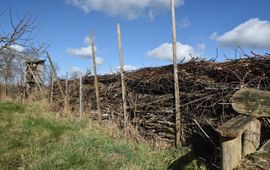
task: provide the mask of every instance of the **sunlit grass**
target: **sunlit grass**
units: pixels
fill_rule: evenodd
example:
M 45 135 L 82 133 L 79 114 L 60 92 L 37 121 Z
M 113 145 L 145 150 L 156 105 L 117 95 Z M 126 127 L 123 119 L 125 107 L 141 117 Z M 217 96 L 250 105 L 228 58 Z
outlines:
M 105 128 L 95 123 L 85 119 L 81 121 L 73 118 L 62 118 L 53 113 L 45 112 L 45 109 L 37 104 L 29 105 L 24 105 L 12 103 L 0 103 L 0 169 L 65 169 L 89 169 L 93 170 L 98 169 L 165 169 L 177 158 L 184 154 L 184 151 L 171 149 L 153 149 L 144 143 L 138 144 L 130 140 L 108 135 Z M 193 163 L 188 166 L 195 169 L 198 165 Z

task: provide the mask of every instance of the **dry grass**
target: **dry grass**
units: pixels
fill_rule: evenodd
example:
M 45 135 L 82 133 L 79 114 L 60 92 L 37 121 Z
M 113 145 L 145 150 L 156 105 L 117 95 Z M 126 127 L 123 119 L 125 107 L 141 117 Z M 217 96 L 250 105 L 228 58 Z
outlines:
M 136 129 L 129 125 L 126 131 L 119 129 L 117 125 L 109 121 L 105 122 L 101 125 L 84 117 L 80 121 L 78 117 L 70 115 L 65 118 L 58 113 L 47 111 L 50 107 L 46 101 L 35 102 L 25 101 L 25 104 L 20 104 L 8 102 L 0 103 L 0 138 L 4 140 L 0 140 L 0 169 L 93 169 L 166 169 L 169 165 L 186 152 L 186 149 L 180 150 L 153 148 L 141 137 Z M 191 163 L 187 164 L 186 169 L 199 169 L 195 160 L 191 160 Z

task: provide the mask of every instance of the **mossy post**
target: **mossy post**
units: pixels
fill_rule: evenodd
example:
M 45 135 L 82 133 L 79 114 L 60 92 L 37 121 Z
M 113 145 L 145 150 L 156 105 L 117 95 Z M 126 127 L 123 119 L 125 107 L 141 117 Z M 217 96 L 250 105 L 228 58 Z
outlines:
M 241 114 L 248 115 L 250 115 L 258 118 L 263 117 L 270 117 L 270 92 L 266 91 L 259 90 L 247 88 L 243 88 L 234 93 L 234 94 L 231 99 L 232 103 L 232 106 L 234 110 Z
M 94 77 L 94 83 L 96 96 L 96 100 L 98 115 L 98 120 L 100 124 L 102 120 L 101 116 L 102 114 L 101 115 L 100 103 L 99 88 L 98 84 L 98 80 L 96 68 L 96 57 L 95 52 L 94 37 L 93 32 L 91 32 L 90 38 L 91 38 L 92 54 L 93 63 Z
M 126 93 L 126 89 L 124 73 L 123 55 L 122 43 L 121 32 L 120 24 L 117 24 L 117 31 L 118 39 L 119 49 L 120 65 L 121 82 L 122 92 L 123 107 L 124 119 L 124 125 L 126 128 L 128 119 L 127 114 L 127 110 Z
M 177 59 L 177 55 L 176 38 L 176 34 L 175 17 L 175 11 L 174 0 L 171 0 L 171 5 L 172 23 L 172 43 L 173 57 L 174 73 L 174 77 L 175 95 L 175 109 L 176 127 L 176 139 L 175 143 L 177 148 L 181 147 L 181 121 L 180 104 L 180 100 L 179 87 L 178 76 Z

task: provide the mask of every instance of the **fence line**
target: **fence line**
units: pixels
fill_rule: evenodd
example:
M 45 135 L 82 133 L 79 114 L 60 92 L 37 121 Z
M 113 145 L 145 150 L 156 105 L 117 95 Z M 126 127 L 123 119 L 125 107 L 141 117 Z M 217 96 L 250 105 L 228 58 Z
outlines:
M 182 134 L 181 130 L 181 121 L 180 104 L 179 83 L 178 79 L 177 56 L 176 38 L 175 11 L 174 0 L 171 0 L 171 4 L 172 26 L 172 44 L 174 73 L 175 105 L 175 118 L 176 116 L 175 123 L 176 127 L 175 128 L 175 143 L 177 148 L 181 147 L 181 138 Z M 117 24 L 117 35 L 119 51 L 120 73 L 121 79 L 122 107 L 123 111 L 124 121 L 124 125 L 126 128 L 128 123 L 127 104 L 127 95 L 126 89 L 125 74 L 123 56 L 123 48 L 120 24 Z M 96 62 L 95 46 L 94 41 L 94 35 L 92 31 L 90 37 L 92 49 L 92 54 L 94 78 L 94 83 L 96 99 L 98 118 L 100 124 L 102 120 L 102 114 L 100 106 L 100 99 L 98 79 L 97 73 Z M 65 87 L 65 94 L 56 73 L 55 67 L 53 65 L 50 57 L 48 52 L 46 52 L 48 58 L 53 71 L 51 86 L 50 102 L 53 103 L 54 87 L 54 78 L 56 81 L 58 86 L 65 103 L 64 105 L 65 109 L 67 106 L 68 84 L 68 73 L 66 74 Z M 80 103 L 79 114 L 80 119 L 82 118 L 83 108 L 83 86 L 82 81 L 83 77 L 82 73 L 80 74 L 79 101 Z M 90 113 L 92 113 L 91 108 L 90 109 Z M 113 120 L 113 115 L 112 118 Z

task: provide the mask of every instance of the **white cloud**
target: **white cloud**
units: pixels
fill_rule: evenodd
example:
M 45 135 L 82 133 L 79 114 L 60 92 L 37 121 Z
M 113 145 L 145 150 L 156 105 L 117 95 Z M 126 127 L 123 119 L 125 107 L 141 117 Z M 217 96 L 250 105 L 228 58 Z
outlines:
M 201 52 L 204 51 L 205 51 L 206 47 L 207 46 L 203 43 L 198 44 L 196 45 L 196 49 Z
M 96 57 L 96 64 L 98 65 L 102 65 L 104 63 L 104 59 L 100 57 Z
M 191 24 L 190 20 L 186 17 L 182 19 L 179 25 L 181 28 L 186 28 L 191 26 Z
M 82 75 L 82 70 L 78 67 L 77 66 L 73 66 L 70 70 L 70 79 L 76 79 L 80 78 L 81 73 Z
M 81 73 L 83 71 L 77 66 L 72 66 L 74 67 L 71 67 L 70 71 L 72 72 L 70 73 L 79 72 Z
M 126 71 L 130 71 L 135 70 L 138 68 L 136 66 L 130 65 L 124 65 L 124 70 Z M 120 66 L 116 67 L 120 70 Z
M 150 50 L 146 52 L 146 56 L 152 57 L 157 59 L 166 60 L 172 60 L 173 58 L 172 48 L 172 44 L 170 43 L 163 43 L 158 47 L 154 49 Z M 177 60 L 180 61 L 184 60 L 185 62 L 190 60 L 192 55 L 192 57 L 198 57 L 196 56 L 200 55 L 200 51 L 195 49 L 191 46 L 186 44 L 183 44 L 179 42 L 177 42 Z
M 220 46 L 225 47 L 235 47 L 239 46 L 248 48 L 269 49 L 270 49 L 269 36 L 270 38 L 270 22 L 265 20 L 264 21 L 257 18 L 255 18 L 247 21 L 239 25 L 232 30 L 228 32 L 227 32 L 220 36 L 216 33 L 212 33 L 211 38 L 215 40 L 219 43 Z
M 17 52 L 21 52 L 25 51 L 25 47 L 23 47 L 19 45 L 14 44 L 16 45 L 11 45 L 10 48 L 16 50 Z
M 137 69 L 137 67 L 132 65 L 124 65 L 124 70 L 127 71 L 132 71 Z M 110 74 L 111 73 L 116 73 L 120 72 L 120 66 L 119 66 L 115 69 L 111 70 Z
M 92 50 L 91 46 L 87 46 L 89 47 L 74 48 L 68 48 L 66 51 L 69 55 L 79 57 L 86 58 L 90 58 L 88 57 L 92 56 Z
M 86 46 L 88 47 L 74 48 L 67 48 L 66 51 L 70 56 L 78 57 L 87 59 L 92 57 L 92 47 L 90 46 Z M 96 64 L 100 65 L 103 64 L 104 61 L 103 58 L 99 57 L 96 57 Z M 85 44 L 89 44 L 90 42 L 90 41 L 89 37 L 85 36 L 84 40 Z M 97 51 L 97 47 L 95 47 L 95 51 Z
M 219 33 L 215 32 L 211 34 L 210 38 L 215 40 L 218 36 L 218 34 Z
M 77 7 L 81 9 L 86 13 L 92 12 L 93 11 L 102 12 L 111 16 L 121 16 L 128 19 L 135 19 L 143 15 L 147 12 L 146 15 L 150 11 L 158 11 L 171 8 L 170 7 L 170 0 L 66 0 L 67 3 Z M 184 4 L 184 0 L 175 0 L 175 6 L 177 7 L 183 4 Z M 154 17 L 151 13 L 150 17 Z

